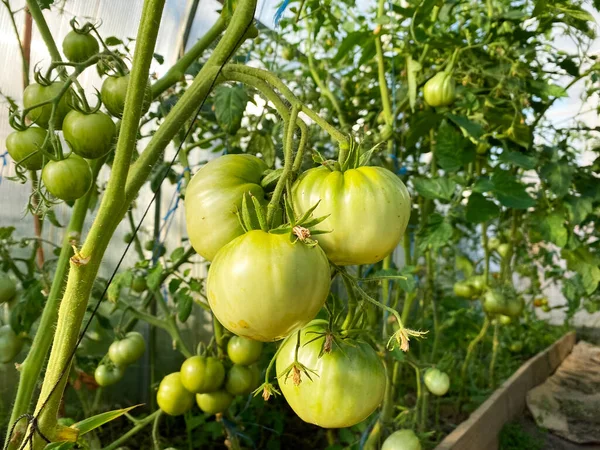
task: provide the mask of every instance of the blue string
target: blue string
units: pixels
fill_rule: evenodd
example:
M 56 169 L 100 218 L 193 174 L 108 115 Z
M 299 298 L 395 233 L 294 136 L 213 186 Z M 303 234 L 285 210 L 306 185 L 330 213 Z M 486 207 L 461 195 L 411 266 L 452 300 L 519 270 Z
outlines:
M 290 2 L 290 0 L 284 0 L 281 5 L 277 10 L 274 16 L 274 24 L 277 28 L 279 25 L 279 23 L 286 9 Z
M 8 152 L 7 151 L 2 154 L 0 154 L 0 158 L 2 159 L 2 165 L 0 168 L 0 184 L 2 183 L 4 170 L 8 165 L 7 156 L 8 156 Z

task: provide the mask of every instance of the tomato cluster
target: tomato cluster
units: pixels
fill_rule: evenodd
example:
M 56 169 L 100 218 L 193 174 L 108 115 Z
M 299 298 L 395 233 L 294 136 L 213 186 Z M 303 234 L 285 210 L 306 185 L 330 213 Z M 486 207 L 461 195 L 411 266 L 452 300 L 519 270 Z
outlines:
M 236 396 L 249 394 L 257 388 L 260 383 L 260 372 L 257 363 L 260 358 L 263 344 L 244 337 L 232 336 L 229 341 L 227 347 L 227 354 L 230 360 L 224 362 L 220 359 L 212 356 L 196 355 L 185 360 L 179 371 L 165 376 L 160 383 L 157 394 L 157 403 L 161 410 L 170 415 L 175 416 L 183 414 L 192 408 L 195 399 L 198 406 L 204 413 L 211 414 L 224 413 L 229 407 Z
M 95 379 L 98 385 L 103 387 L 113 385 L 122 379 L 126 368 L 141 358 L 145 352 L 146 348 L 145 340 L 141 334 L 137 332 L 129 332 L 121 339 L 115 341 L 110 345 L 107 356 L 97 367 L 94 374 Z
M 15 332 L 9 324 L 0 326 L 0 364 L 7 363 L 13 360 L 19 353 L 23 345 L 23 341 Z M 3 272 L 0 272 L 0 304 L 11 302 L 17 294 L 17 286 L 14 280 L 7 274 Z

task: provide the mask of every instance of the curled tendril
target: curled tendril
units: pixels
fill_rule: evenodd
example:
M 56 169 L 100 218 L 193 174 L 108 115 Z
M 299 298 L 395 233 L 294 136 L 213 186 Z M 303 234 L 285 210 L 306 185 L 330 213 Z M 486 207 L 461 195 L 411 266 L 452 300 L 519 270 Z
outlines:
M 99 25 L 100 27 L 101 21 L 100 24 L 96 25 L 90 22 L 86 22 L 83 26 L 79 27 L 79 24 L 76 18 L 74 17 L 70 22 L 71 27 L 76 33 L 81 34 L 89 34 L 92 30 L 96 30 Z
M 49 78 L 42 75 L 42 71 L 40 67 L 39 63 L 35 65 L 34 70 L 34 78 L 36 82 L 40 85 L 44 86 L 48 86 L 53 83 L 52 82 Z

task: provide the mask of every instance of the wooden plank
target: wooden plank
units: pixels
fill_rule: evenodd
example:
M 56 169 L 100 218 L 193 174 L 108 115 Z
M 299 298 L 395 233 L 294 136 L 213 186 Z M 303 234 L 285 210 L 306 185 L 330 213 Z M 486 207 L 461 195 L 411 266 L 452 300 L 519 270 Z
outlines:
M 506 381 L 476 410 L 437 446 L 435 450 L 498 450 L 498 437 L 503 425 L 521 414 L 526 404 L 526 394 L 532 388 L 540 384 L 553 373 L 574 347 L 576 340 L 576 332 L 571 332 L 566 334 L 552 345 L 526 362 Z

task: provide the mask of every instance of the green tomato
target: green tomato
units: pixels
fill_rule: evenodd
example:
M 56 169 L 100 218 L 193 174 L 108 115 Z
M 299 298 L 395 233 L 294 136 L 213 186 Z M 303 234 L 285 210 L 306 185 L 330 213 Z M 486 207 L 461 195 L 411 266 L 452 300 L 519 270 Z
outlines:
M 43 162 L 43 154 L 39 151 L 45 140 L 47 132 L 42 128 L 33 126 L 21 131 L 14 131 L 6 138 L 6 147 L 9 154 L 13 160 L 17 163 L 21 161 L 21 165 L 26 169 L 31 170 L 38 170 L 42 168 Z
M 0 272 L 0 304 L 7 302 L 13 299 L 16 294 L 17 290 L 16 284 L 9 275 L 3 272 Z
M 299 242 L 291 243 L 289 235 L 273 234 L 258 230 L 254 230 L 236 238 L 219 251 L 210 267 L 207 279 L 207 291 L 209 303 L 213 312 L 221 324 L 234 334 L 265 342 L 282 339 L 314 318 L 325 303 L 329 291 L 330 279 L 329 263 L 322 249 L 318 246 L 308 246 Z
M 121 118 L 124 110 L 126 96 L 130 75 L 129 74 L 119 77 L 107 77 L 104 81 L 101 88 L 101 95 L 102 101 L 107 110 L 115 117 Z M 146 114 L 152 101 L 152 93 L 150 84 L 148 84 L 146 88 L 145 94 L 142 106 L 142 113 Z
M 500 324 L 503 325 L 508 325 L 512 322 L 512 318 L 506 315 L 499 315 L 498 318 Z
M 510 250 L 510 245 L 506 243 L 501 243 L 496 249 L 501 258 L 503 258 L 503 259 L 507 257 Z
M 454 293 L 456 296 L 470 299 L 476 294 L 472 286 L 468 282 L 464 281 L 458 281 L 454 283 L 453 288 Z
M 154 247 L 154 241 L 146 241 L 144 244 L 144 249 L 148 251 L 153 251 Z
M 296 350 L 297 337 L 295 333 L 285 340 L 276 359 L 276 367 L 281 391 L 294 412 L 304 421 L 326 428 L 343 428 L 352 426 L 364 420 L 377 409 L 383 398 L 386 385 L 385 369 L 379 357 L 372 347 L 363 341 L 347 339 L 337 341 L 329 353 L 322 351 L 326 337 L 327 321 L 315 320 L 301 331 L 298 361 L 310 370 L 310 378 L 302 373 L 300 385 L 295 385 L 292 378 L 283 376 L 293 363 Z
M 403 429 L 395 432 L 390 435 L 384 442 L 380 450 L 421 450 L 421 445 L 419 439 L 413 431 L 409 429 Z
M 174 372 L 164 377 L 160 383 L 157 394 L 157 403 L 160 409 L 167 414 L 174 416 L 182 415 L 183 414 L 192 408 L 194 401 L 194 394 L 186 390 L 181 382 L 180 376 L 180 372 Z
M 180 370 L 181 376 L 181 381 L 184 387 L 189 391 L 195 393 L 204 393 L 217 391 L 222 385 L 225 378 L 225 369 L 222 363 L 215 357 L 193 356 L 186 359 L 182 365 Z
M 114 342 L 110 346 L 108 352 L 109 359 L 118 367 L 124 367 L 131 364 L 141 358 L 145 352 L 146 346 L 143 336 L 139 333 L 134 331 L 126 334 L 125 338 Z
M 47 190 L 54 196 L 59 199 L 66 201 L 72 201 L 82 197 L 88 192 L 92 185 L 93 179 L 91 168 L 86 160 L 75 154 L 70 154 L 67 158 L 59 161 L 49 161 L 44 167 L 42 171 L 42 180 Z
M 472 287 L 475 292 L 476 290 L 476 293 L 480 293 L 486 289 L 486 281 L 484 276 L 480 275 L 475 275 L 477 276 L 473 276 L 466 280 L 467 284 Z
M 424 382 L 428 390 L 433 394 L 437 396 L 441 396 L 445 395 L 448 391 L 450 386 L 450 381 L 449 377 L 446 373 L 439 370 L 435 368 L 429 368 L 425 373 L 424 378 Z
M 512 317 L 516 317 L 520 316 L 524 308 L 524 300 L 520 297 L 515 297 L 507 300 L 505 315 Z
M 297 213 L 303 214 L 318 203 L 313 215 L 317 217 L 329 215 L 318 227 L 332 232 L 318 236 L 318 241 L 331 261 L 340 265 L 349 265 L 370 264 L 380 261 L 394 250 L 405 232 L 411 214 L 411 203 L 407 189 L 400 179 L 392 172 L 381 167 L 361 167 L 343 172 L 331 170 L 323 166 L 305 171 L 293 186 L 293 203 Z
M 133 233 L 129 232 L 130 233 L 126 233 L 123 238 L 123 241 L 128 244 L 128 243 L 132 241 L 133 237 Z
M 496 238 L 498 237 L 494 237 L 490 239 L 489 238 L 487 248 L 488 246 L 488 250 L 493 251 L 497 249 L 501 243 L 500 239 Z
M 87 60 L 99 52 L 99 45 L 97 40 L 89 33 L 79 33 L 72 29 L 65 37 L 62 43 L 63 52 L 65 56 L 69 61 L 79 63 Z
M 455 82 L 450 73 L 443 72 L 439 72 L 425 83 L 423 90 L 424 98 L 427 104 L 433 107 L 449 106 L 456 100 L 456 93 Z
M 51 100 L 57 96 L 61 91 L 63 87 L 63 82 L 55 82 L 46 87 L 36 83 L 32 83 L 25 88 L 23 95 L 23 104 L 26 109 L 43 102 Z M 52 109 L 51 103 L 35 108 L 26 115 L 31 121 L 43 128 L 47 128 L 49 123 Z M 69 89 L 62 97 L 57 106 L 54 119 L 54 129 L 60 131 L 64 118 L 70 110 L 69 104 L 71 97 L 71 93 Z
M 135 276 L 132 281 L 131 285 L 131 289 L 135 292 L 140 293 L 144 292 L 147 288 L 147 282 L 145 277 L 141 276 Z
M 515 341 L 510 344 L 509 350 L 514 353 L 518 353 L 522 351 L 523 347 L 523 342 L 521 341 Z
M 252 392 L 255 380 L 255 376 L 249 367 L 236 364 L 234 364 L 228 372 L 225 384 L 225 389 L 233 395 L 243 395 Z
M 196 394 L 196 401 L 199 408 L 204 412 L 210 415 L 225 412 L 233 402 L 234 396 L 225 390 L 219 390 L 219 391 L 208 393 Z
M 123 378 L 124 374 L 124 369 L 113 365 L 101 364 L 96 369 L 94 373 L 94 377 L 97 384 L 102 387 L 110 386 L 115 384 Z
M 262 351 L 263 343 L 259 341 L 254 341 L 254 340 L 239 336 L 233 336 L 229 341 L 227 347 L 227 352 L 230 359 L 234 364 L 238 364 L 246 366 L 254 363 L 259 360 Z
M 484 295 L 483 304 L 483 308 L 486 313 L 491 314 L 500 314 L 507 315 L 507 305 L 508 303 L 506 297 L 499 291 L 495 289 L 489 289 Z
M 87 114 L 74 110 L 68 113 L 63 122 L 63 129 L 64 137 L 75 154 L 88 159 L 97 159 L 107 154 L 114 147 L 116 132 L 116 128 L 111 118 L 106 114 L 102 112 L 98 112 Z
M 217 251 L 244 232 L 235 213 L 241 210 L 243 195 L 249 193 L 258 199 L 261 204 L 266 204 L 265 193 L 260 184 L 263 172 L 269 168 L 263 161 L 252 155 L 236 155 L 222 156 L 206 164 L 192 179 L 186 189 L 185 203 L 186 223 L 190 241 L 195 250 L 204 258 L 210 261 L 214 259 Z
M 13 330 L 10 325 L 5 325 L 0 327 L 0 363 L 7 363 L 13 360 L 19 353 L 23 345 L 23 341 L 19 338 Z
M 283 59 L 288 61 L 292 61 L 294 57 L 294 53 L 292 49 L 292 48 L 285 46 L 282 51 L 282 55 Z
M 549 313 L 550 312 L 552 308 L 548 305 L 543 305 L 541 308 L 543 312 Z

